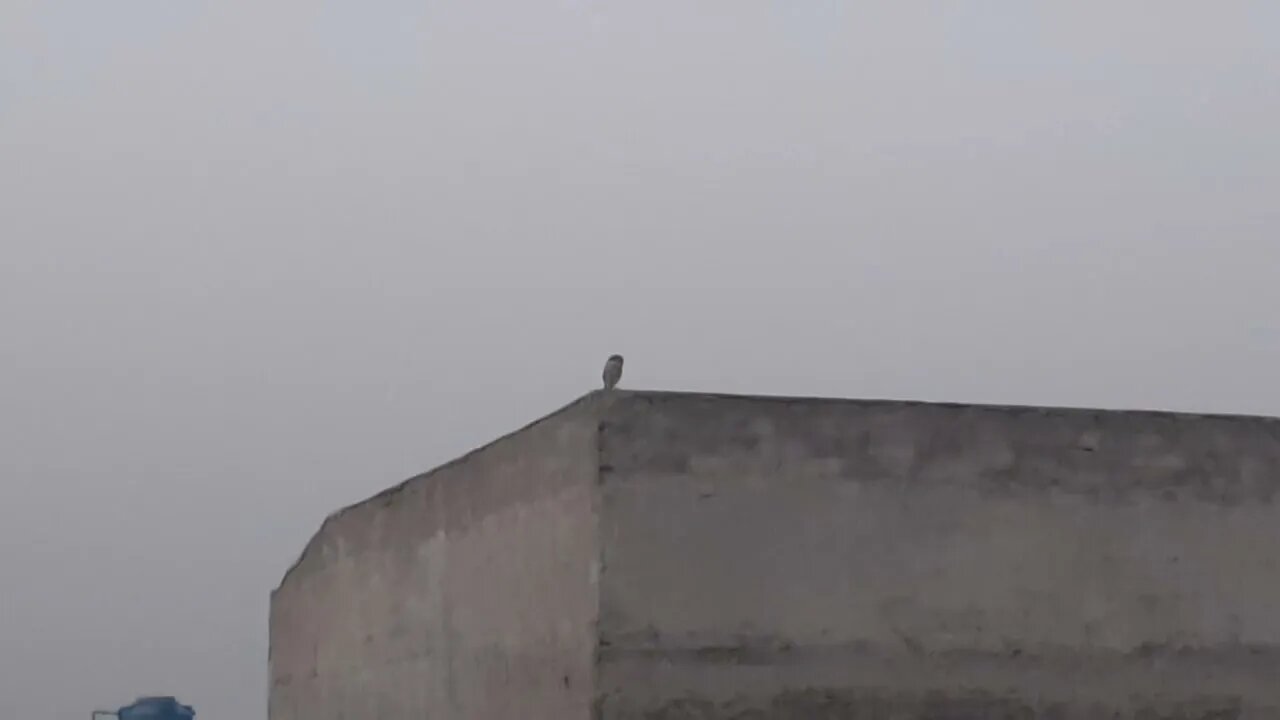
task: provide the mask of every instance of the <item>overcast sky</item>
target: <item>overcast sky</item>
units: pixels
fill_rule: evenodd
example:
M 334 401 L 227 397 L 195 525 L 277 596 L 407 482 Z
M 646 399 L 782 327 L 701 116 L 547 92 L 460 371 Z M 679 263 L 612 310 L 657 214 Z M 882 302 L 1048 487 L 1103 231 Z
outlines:
M 175 694 L 208 719 L 265 719 L 267 594 L 328 512 L 477 446 L 594 388 L 609 352 L 627 355 L 626 387 L 1280 414 L 1280 2 L 1257 2 L 858 3 L 851 0 L 616 1 L 280 0 L 0 0 L 0 717 L 75 720 L 146 693 Z

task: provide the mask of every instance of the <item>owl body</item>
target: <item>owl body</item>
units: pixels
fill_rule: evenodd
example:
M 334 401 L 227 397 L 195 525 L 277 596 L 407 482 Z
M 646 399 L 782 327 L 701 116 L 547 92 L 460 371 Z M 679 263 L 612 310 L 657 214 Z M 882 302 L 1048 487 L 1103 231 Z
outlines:
M 602 375 L 605 389 L 612 389 L 617 385 L 621 377 L 624 361 L 622 356 L 616 354 L 609 357 L 605 365 L 604 370 Z

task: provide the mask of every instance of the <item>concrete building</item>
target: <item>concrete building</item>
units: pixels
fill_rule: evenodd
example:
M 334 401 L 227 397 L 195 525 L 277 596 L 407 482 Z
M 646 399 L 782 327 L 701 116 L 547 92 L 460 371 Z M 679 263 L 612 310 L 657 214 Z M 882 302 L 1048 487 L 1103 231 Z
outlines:
M 1280 718 L 1280 421 L 1248 417 L 616 391 L 592 394 L 477 451 L 328 517 L 271 597 L 270 720 L 462 720 L 972 718 Z

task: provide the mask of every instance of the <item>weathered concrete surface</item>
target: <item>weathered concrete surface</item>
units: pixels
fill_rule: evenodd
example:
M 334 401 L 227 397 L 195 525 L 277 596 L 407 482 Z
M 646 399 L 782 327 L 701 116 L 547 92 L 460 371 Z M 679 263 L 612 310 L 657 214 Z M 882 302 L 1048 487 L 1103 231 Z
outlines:
M 589 718 L 591 708 L 596 592 L 594 587 L 595 539 L 596 421 L 580 403 L 440 469 L 330 517 L 271 598 L 270 720 Z
M 602 472 L 599 707 L 602 718 L 683 718 L 1280 717 L 1280 505 L 1280 424 L 1266 419 L 649 394 L 620 397 L 609 412 L 600 437 Z
M 485 449 L 330 518 L 272 597 L 271 720 L 409 718 L 564 720 L 648 718 L 1280 718 L 1280 422 L 1258 418 L 650 393 L 596 394 Z

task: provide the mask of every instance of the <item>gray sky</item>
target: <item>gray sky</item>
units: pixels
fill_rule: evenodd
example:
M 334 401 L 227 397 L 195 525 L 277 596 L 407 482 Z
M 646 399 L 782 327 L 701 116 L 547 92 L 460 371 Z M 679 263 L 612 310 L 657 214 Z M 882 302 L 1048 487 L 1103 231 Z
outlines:
M 177 694 L 204 718 L 265 718 L 267 595 L 327 512 L 460 454 L 595 387 L 607 353 L 626 353 L 628 387 L 1197 410 L 1280 414 L 1280 268 L 1280 2 L 857 3 L 828 0 L 457 2 L 433 1 L 0 0 L 0 717 L 81 720 L 95 706 L 116 707 L 143 693 Z

